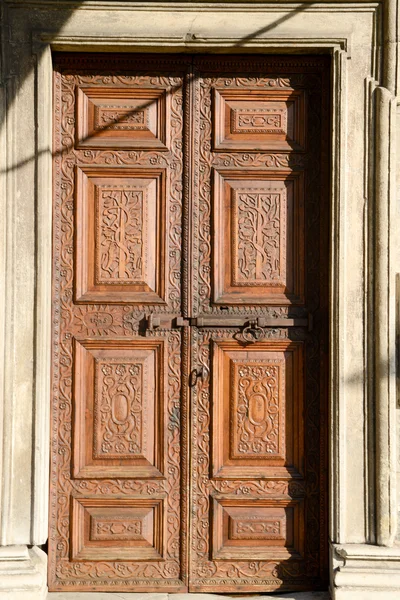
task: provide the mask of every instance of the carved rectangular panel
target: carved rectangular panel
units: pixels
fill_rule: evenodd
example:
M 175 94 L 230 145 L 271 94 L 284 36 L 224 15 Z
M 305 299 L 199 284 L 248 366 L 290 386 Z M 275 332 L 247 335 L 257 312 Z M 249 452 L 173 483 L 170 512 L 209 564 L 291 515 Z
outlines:
M 304 508 L 301 501 L 292 501 L 285 499 L 243 500 L 218 498 L 214 496 L 212 502 L 212 552 L 214 560 L 231 560 L 247 558 L 254 560 L 264 560 L 273 559 L 286 560 L 292 557 L 301 557 L 304 549 Z
M 304 399 L 306 394 L 305 367 L 305 332 L 294 332 L 303 340 L 289 340 L 293 333 L 287 328 L 265 328 L 262 339 L 253 343 L 246 343 L 239 328 L 203 327 L 193 332 L 192 359 L 197 370 L 204 369 L 205 374 L 193 392 L 192 423 L 193 428 L 192 461 L 194 486 L 192 498 L 194 519 L 192 523 L 193 553 L 191 560 L 192 591 L 234 590 L 229 575 L 233 573 L 235 584 L 248 590 L 279 589 L 279 582 L 306 587 L 308 577 L 305 573 L 309 560 L 310 538 L 314 541 L 313 532 L 305 530 L 306 510 L 318 511 L 320 506 L 316 498 L 309 496 L 306 479 L 309 468 L 311 479 L 317 476 L 312 466 L 316 457 L 310 449 L 309 431 L 317 434 L 311 425 L 315 408 L 306 417 Z M 305 467 L 308 456 L 311 463 Z
M 74 412 L 73 447 L 74 451 L 73 474 L 75 478 L 98 477 L 161 477 L 163 473 L 164 451 L 165 354 L 163 340 L 145 340 L 137 339 L 128 341 L 76 340 L 74 348 Z
M 52 439 L 49 551 L 49 589 L 56 591 L 102 591 L 177 592 L 187 590 L 185 559 L 187 543 L 187 484 L 182 455 L 187 455 L 187 404 L 181 382 L 187 334 L 177 327 L 146 331 L 146 318 L 150 313 L 169 314 L 169 322 L 182 314 L 182 238 L 184 115 L 184 81 L 192 59 L 188 57 L 66 54 L 54 55 L 54 181 Z
M 228 89 L 214 88 L 213 121 L 213 139 L 215 151 L 228 150 L 249 150 L 253 152 L 260 150 L 286 151 L 290 150 L 305 151 L 305 134 L 306 130 L 304 92 L 298 91 L 251 89 L 251 84 L 245 89 Z
M 213 230 L 214 282 L 214 303 L 219 304 L 299 304 L 303 303 L 304 287 L 304 221 L 302 188 L 303 184 L 301 176 L 277 173 L 242 171 L 214 171 L 214 219 L 216 226 Z
M 212 385 L 213 427 L 212 452 L 214 477 L 237 478 L 295 475 L 299 473 L 303 447 L 303 424 L 302 420 L 303 400 L 303 350 L 302 343 L 276 340 L 261 341 L 246 348 L 234 339 L 226 339 L 212 342 Z
M 235 593 L 324 589 L 327 578 L 326 472 L 327 328 L 328 320 L 327 269 L 329 250 L 329 167 L 329 104 L 325 95 L 329 87 L 329 70 L 315 57 L 234 56 L 226 57 L 199 56 L 195 58 L 194 103 L 195 107 L 193 153 L 194 174 L 192 211 L 193 263 L 190 272 L 192 311 L 198 327 L 191 332 L 192 371 L 200 376 L 192 390 L 191 416 L 192 516 L 191 526 L 190 591 Z
M 231 55 L 54 55 L 54 233 L 51 488 L 49 548 L 49 584 L 51 591 L 256 592 L 320 589 L 326 582 L 327 433 L 328 311 L 327 275 L 329 236 L 329 58 Z
M 77 148 L 101 148 L 113 146 L 121 148 L 140 148 L 166 150 L 169 143 L 169 108 L 168 95 L 164 89 L 145 88 L 134 89 L 127 87 L 77 87 Z
M 165 303 L 165 289 L 166 257 L 164 224 L 166 215 L 165 180 L 164 170 L 86 168 L 77 168 L 76 195 L 77 237 L 76 246 L 76 301 L 117 303 L 124 302 Z
M 163 499 L 142 499 L 96 498 L 74 497 L 72 501 L 72 525 L 71 560 L 91 560 L 95 561 L 114 560 L 124 560 L 147 561 L 163 559 L 163 542 L 164 518 Z

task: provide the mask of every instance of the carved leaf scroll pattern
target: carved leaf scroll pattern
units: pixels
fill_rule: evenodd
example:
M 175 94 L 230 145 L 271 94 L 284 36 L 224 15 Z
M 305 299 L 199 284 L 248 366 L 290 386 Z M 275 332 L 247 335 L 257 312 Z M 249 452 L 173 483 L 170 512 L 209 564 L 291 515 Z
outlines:
M 143 408 L 143 397 L 147 381 L 145 367 L 142 363 L 101 361 L 96 359 L 95 372 L 94 427 L 95 431 L 94 458 L 100 458 L 105 455 L 117 458 L 129 457 L 133 455 L 142 455 L 146 453 L 146 436 L 147 426 Z
M 212 165 L 216 167 L 261 167 L 275 169 L 284 168 L 297 169 L 301 169 L 307 166 L 308 160 L 308 156 L 303 154 L 289 154 L 250 153 L 225 153 L 220 152 L 213 157 Z
M 141 166 L 145 167 L 158 166 L 169 169 L 168 201 L 165 219 L 168 224 L 167 257 L 168 280 L 167 291 L 167 305 L 154 305 L 152 312 L 167 312 L 180 313 L 181 305 L 181 259 L 183 172 L 183 76 L 173 74 L 169 77 L 148 72 L 138 75 L 114 75 L 90 74 L 64 75 L 63 80 L 71 79 L 72 85 L 109 86 L 149 87 L 164 88 L 170 97 L 170 152 L 111 150 L 73 149 L 75 125 L 74 109 L 75 101 L 73 94 L 70 100 L 71 104 L 67 110 L 63 105 L 63 110 L 68 112 L 65 125 L 68 129 L 68 145 L 71 149 L 71 160 L 80 164 L 101 165 Z M 111 277 L 107 278 L 108 285 L 113 281 L 117 284 L 138 281 L 139 271 L 137 264 L 134 274 L 130 268 L 124 278 L 115 279 Z M 136 305 L 131 308 L 138 313 L 144 313 L 149 309 L 142 305 Z M 129 333 L 129 328 L 124 332 Z
M 251 481 L 237 480 L 233 481 L 223 480 L 211 480 L 208 486 L 210 493 L 216 496 L 223 495 L 224 498 L 228 498 L 253 496 L 259 498 L 274 495 L 285 495 L 292 498 L 303 497 L 305 493 L 305 483 L 298 481 L 274 481 L 270 480 L 266 481 Z
M 258 539 L 262 540 L 267 539 L 282 539 L 282 522 L 278 520 L 268 521 L 256 516 L 252 516 L 240 521 L 231 519 L 230 526 L 230 539 L 242 539 L 246 540 L 253 539 Z
M 198 180 L 195 191 L 198 196 L 195 200 L 197 220 L 194 225 L 195 238 L 194 243 L 194 258 L 196 266 L 193 281 L 194 295 L 198 297 L 198 303 L 193 306 L 194 314 L 219 313 L 219 308 L 211 305 L 211 173 L 212 167 L 259 167 L 280 168 L 303 168 L 307 162 L 307 158 L 302 155 L 287 154 L 251 153 L 225 153 L 212 152 L 212 109 L 211 94 L 212 88 L 281 88 L 288 89 L 303 86 L 309 80 L 302 75 L 290 75 L 290 77 L 234 77 L 220 78 L 201 77 L 198 86 L 198 110 L 200 117 L 199 122 L 196 126 L 196 141 L 194 151 L 195 164 L 198 169 Z M 230 313 L 252 312 L 252 307 L 236 305 L 229 308 Z M 256 306 L 257 314 L 268 312 L 268 307 L 262 306 Z M 238 284 L 243 286 L 244 276 L 238 278 Z M 262 279 L 258 285 L 265 285 L 265 279 Z M 237 273 L 233 272 L 233 280 Z
M 287 89 L 298 85 L 299 82 L 304 80 L 303 75 L 290 75 L 290 77 L 251 77 L 216 77 L 209 81 L 216 87 L 222 87 L 226 89 L 233 88 L 264 88 L 268 89 L 281 88 Z
M 250 361 L 243 363 L 236 361 L 231 362 L 231 370 L 233 401 L 231 409 L 231 417 L 233 421 L 231 447 L 231 453 L 235 456 L 255 456 L 260 457 L 279 453 L 280 404 L 279 397 L 280 391 L 281 365 L 273 364 L 264 364 L 259 361 Z
M 117 189 L 110 186 L 102 186 L 97 190 L 98 194 L 97 232 L 98 240 L 96 246 L 98 250 L 96 265 L 96 282 L 101 283 L 129 283 L 143 281 L 146 272 L 147 262 L 145 239 L 147 235 L 146 200 L 144 191 L 140 189 L 130 189 L 126 187 L 122 189 Z
M 180 586 L 180 563 L 179 558 L 180 542 L 180 389 L 181 335 L 179 331 L 162 331 L 156 334 L 167 338 L 168 368 L 168 415 L 167 458 L 168 480 L 161 482 L 156 481 L 112 480 L 98 480 L 76 481 L 70 479 L 71 429 L 71 400 L 68 404 L 68 422 L 64 423 L 65 413 L 59 416 L 63 426 L 62 432 L 68 431 L 68 437 L 60 439 L 58 445 L 58 459 L 53 468 L 59 470 L 57 479 L 58 503 L 53 502 L 57 517 L 57 528 L 51 530 L 52 542 L 56 545 L 58 560 L 58 568 L 51 573 L 58 585 L 90 586 L 94 584 L 107 587 L 114 580 L 123 587 L 127 585 L 145 587 L 156 586 Z M 161 563 L 146 562 L 136 563 L 120 561 L 116 562 L 103 561 L 99 562 L 69 562 L 69 530 L 70 526 L 69 497 L 73 490 L 82 494 L 93 494 L 106 496 L 123 494 L 127 496 L 166 497 L 167 518 L 165 562 Z M 153 580 L 149 583 L 149 577 Z
M 211 430 L 210 407 L 210 382 L 208 378 L 198 384 L 194 391 L 192 408 L 193 438 L 195 442 L 192 447 L 194 468 L 192 478 L 194 482 L 192 500 L 192 547 L 191 562 L 192 586 L 233 585 L 276 586 L 304 578 L 304 565 L 298 562 L 281 563 L 265 560 L 250 561 L 210 560 L 210 500 L 213 496 L 217 498 L 262 498 L 274 496 L 303 497 L 305 492 L 304 483 L 295 481 L 278 481 L 218 480 L 210 479 L 210 436 Z M 237 331 L 229 328 L 208 330 L 194 330 L 193 335 L 192 356 L 193 364 L 208 368 L 210 363 L 210 345 L 212 340 L 231 339 Z M 281 340 L 281 331 L 276 331 L 276 338 Z
M 193 450 L 194 480 L 192 546 L 193 586 L 265 585 L 300 584 L 316 580 L 322 574 L 324 579 L 324 551 L 327 545 L 326 518 L 326 478 L 324 474 L 326 451 L 320 432 L 325 430 L 326 410 L 320 400 L 324 399 L 321 374 L 321 349 L 318 337 L 326 341 L 319 322 L 312 333 L 302 337 L 306 342 L 306 390 L 307 404 L 305 416 L 305 431 L 314 433 L 307 435 L 305 481 L 221 480 L 210 480 L 209 448 L 210 426 L 210 391 L 208 381 L 200 382 L 194 396 L 193 415 L 197 439 Z M 313 313 L 321 308 L 321 247 L 326 249 L 320 231 L 328 231 L 319 222 L 321 215 L 321 128 L 327 132 L 328 106 L 321 103 L 321 92 L 328 84 L 315 69 L 315 62 L 304 61 L 305 70 L 311 67 L 312 72 L 294 74 L 290 72 L 290 61 L 267 66 L 290 74 L 283 78 L 242 77 L 221 78 L 218 71 L 221 67 L 210 59 L 204 58 L 201 63 L 202 70 L 215 74 L 215 79 L 202 79 L 199 84 L 198 108 L 200 119 L 197 128 L 195 159 L 198 175 L 198 204 L 194 207 L 199 222 L 194 221 L 194 231 L 198 233 L 199 241 L 195 254 L 194 282 L 198 276 L 199 304 L 194 308 L 200 313 L 218 312 L 218 308 L 211 306 L 210 241 L 210 217 L 211 191 L 209 187 L 211 169 L 253 168 L 307 170 L 305 195 L 306 201 L 306 234 L 311 242 L 307 244 L 307 304 Z M 308 105 L 307 153 L 212 152 L 211 93 L 211 87 L 259 87 L 307 89 Z M 209 560 L 210 550 L 208 537 L 210 506 L 210 496 L 222 499 L 245 499 L 273 497 L 306 498 L 306 522 L 305 561 L 286 561 L 280 564 L 272 561 L 255 561 L 251 563 Z M 234 336 L 234 332 L 215 331 L 195 334 L 192 352 L 193 364 L 209 366 L 210 340 Z M 261 312 L 272 316 L 296 314 L 299 308 L 257 307 L 257 315 Z M 249 61 L 232 59 L 231 72 L 255 71 L 256 67 Z M 298 331 L 294 329 L 268 330 L 268 337 L 297 339 Z M 241 307 L 229 307 L 230 314 L 240 313 Z M 328 156 L 322 156 L 323 160 L 329 165 Z M 246 307 L 246 312 L 252 312 L 253 307 Z M 330 147 L 325 139 L 326 148 Z
M 102 130 L 106 125 L 108 130 L 146 130 L 148 127 L 148 111 L 142 110 L 136 110 L 132 111 L 132 106 L 109 105 L 105 105 L 100 107 L 95 106 L 94 125 L 95 130 Z
M 232 110 L 231 117 L 231 132 L 242 134 L 246 133 L 255 134 L 278 133 L 282 134 L 286 133 L 286 126 L 285 111 L 282 109 L 277 109 L 274 111 L 265 109 L 261 111 L 258 109 L 243 109 L 237 110 Z
M 61 184 L 64 191 L 72 192 L 74 187 L 73 164 L 144 166 L 156 166 L 169 167 L 169 200 L 166 220 L 169 224 L 167 254 L 168 252 L 168 304 L 151 307 L 154 312 L 180 312 L 181 298 L 181 241 L 182 219 L 182 177 L 183 113 L 182 76 L 163 77 L 150 73 L 136 76 L 122 75 L 117 76 L 103 75 L 80 75 L 64 74 L 63 79 L 62 103 L 60 107 L 62 124 L 62 131 L 57 150 L 62 156 L 62 170 L 69 183 L 65 179 Z M 140 151 L 74 149 L 75 131 L 75 85 L 112 85 L 145 87 L 150 85 L 166 88 L 171 97 L 170 140 L 170 152 Z M 73 226 L 73 194 L 64 209 L 70 212 L 66 215 L 69 227 Z M 119 329 L 123 335 L 133 333 L 132 328 L 123 317 Z M 135 305 L 130 309 L 139 314 L 147 312 L 147 306 Z M 72 261 L 73 243 L 68 250 L 71 256 L 68 264 L 72 284 Z M 126 279 L 114 282 L 119 284 L 131 282 Z M 71 306 L 69 310 L 81 312 L 79 308 Z M 103 328 L 103 335 L 107 335 L 107 329 Z M 133 329 L 138 330 L 134 324 Z
M 55 163 L 56 178 L 54 209 L 54 246 L 55 262 L 53 320 L 54 335 L 53 340 L 53 357 L 54 363 L 52 393 L 52 410 L 53 450 L 51 462 L 51 484 L 54 491 L 51 497 L 50 511 L 51 515 L 50 543 L 56 549 L 57 561 L 67 558 L 69 551 L 69 507 L 71 446 L 72 388 L 72 333 L 73 313 L 71 304 L 73 272 L 72 266 L 73 230 L 72 220 L 74 183 L 73 178 L 74 155 L 70 152 L 74 142 L 73 118 L 65 115 L 74 110 L 74 85 L 70 77 L 61 84 L 61 75 L 55 73 L 55 146 L 56 150 Z M 51 576 L 54 580 L 56 575 L 53 561 Z
M 248 190 L 241 192 L 234 190 L 233 211 L 234 229 L 232 239 L 232 250 L 234 261 L 232 277 L 234 285 L 263 285 L 267 282 L 271 284 L 282 284 L 285 276 L 285 269 L 284 250 L 286 243 L 285 235 L 286 231 L 285 224 L 286 218 L 282 193 L 265 192 L 261 193 L 254 190 Z
M 181 345 L 180 332 L 161 332 L 157 335 L 166 337 L 168 362 L 167 434 L 166 438 L 168 479 L 164 481 L 150 481 L 125 479 L 77 480 L 71 479 L 72 384 L 73 336 L 96 336 L 135 335 L 144 307 L 129 307 L 101 305 L 73 306 L 74 199 L 74 170 L 76 164 L 105 165 L 115 164 L 171 167 L 168 220 L 171 225 L 169 240 L 170 283 L 169 306 L 154 310 L 178 311 L 180 299 L 180 241 L 182 190 L 182 77 L 144 76 L 128 75 L 115 76 L 96 74 L 76 75 L 61 67 L 56 69 L 54 80 L 55 135 L 54 235 L 52 426 L 50 529 L 49 542 L 54 559 L 50 564 L 49 582 L 60 589 L 71 586 L 75 589 L 97 586 L 139 586 L 144 589 L 158 585 L 173 588 L 181 585 L 179 560 L 180 540 L 180 375 Z M 170 153 L 117 151 L 107 150 L 95 151 L 74 149 L 75 131 L 75 89 L 78 84 L 99 85 L 128 85 L 165 87 L 171 95 L 172 112 L 171 125 L 171 149 Z M 82 495 L 166 498 L 165 560 L 161 563 L 149 562 L 136 563 L 121 561 L 70 561 L 70 498 L 72 493 Z M 79 65 L 75 60 L 71 68 L 75 70 Z
M 125 516 L 115 516 L 113 520 L 103 521 L 96 519 L 92 519 L 91 528 L 91 539 L 94 540 L 110 539 L 125 540 L 141 540 L 143 536 L 142 531 L 143 521 L 140 519 L 130 519 Z

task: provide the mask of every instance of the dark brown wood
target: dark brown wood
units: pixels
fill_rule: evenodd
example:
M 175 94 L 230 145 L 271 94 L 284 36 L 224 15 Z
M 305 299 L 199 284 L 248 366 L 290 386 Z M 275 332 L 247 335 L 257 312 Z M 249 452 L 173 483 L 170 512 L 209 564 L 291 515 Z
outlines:
M 259 592 L 324 588 L 327 580 L 327 404 L 328 292 L 329 60 L 322 57 L 181 56 L 56 54 L 54 62 L 54 222 L 52 436 L 49 584 L 51 590 Z

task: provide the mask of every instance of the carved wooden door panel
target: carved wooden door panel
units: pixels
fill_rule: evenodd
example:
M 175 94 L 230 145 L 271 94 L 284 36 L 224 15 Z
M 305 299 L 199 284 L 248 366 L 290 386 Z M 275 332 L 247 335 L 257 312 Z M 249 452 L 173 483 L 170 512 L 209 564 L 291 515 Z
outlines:
M 311 589 L 326 585 L 327 544 L 326 513 L 327 296 L 328 216 L 327 175 L 329 144 L 329 113 L 327 103 L 327 64 L 323 59 L 234 57 L 219 59 L 206 57 L 195 59 L 195 99 L 194 162 L 196 169 L 193 204 L 192 318 L 192 361 L 191 518 L 190 590 L 223 592 Z
M 329 150 L 328 61 L 321 57 L 216 57 L 55 54 L 53 348 L 51 486 L 49 553 L 49 586 L 51 590 L 158 591 L 260 591 L 320 588 L 326 581 L 326 471 L 328 180 Z
M 181 381 L 182 330 L 174 325 L 182 313 L 181 262 L 183 163 L 183 82 L 190 59 L 147 58 L 133 61 L 131 57 L 60 55 L 55 58 L 54 291 L 51 506 L 49 585 L 51 589 L 174 591 L 185 590 L 186 520 L 181 518 L 186 509 L 184 477 L 180 466 L 186 454 L 186 406 Z M 162 322 L 156 330 L 156 314 Z

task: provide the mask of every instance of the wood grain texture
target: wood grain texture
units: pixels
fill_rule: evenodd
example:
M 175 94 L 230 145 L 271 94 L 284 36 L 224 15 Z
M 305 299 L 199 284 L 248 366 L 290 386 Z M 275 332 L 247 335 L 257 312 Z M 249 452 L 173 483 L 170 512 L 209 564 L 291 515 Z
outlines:
M 198 83 L 197 118 L 194 122 L 194 162 L 199 170 L 193 207 L 193 313 L 201 319 L 212 315 L 216 326 L 202 326 L 192 332 L 192 367 L 199 373 L 206 373 L 192 390 L 192 499 L 190 589 L 197 592 L 259 592 L 324 588 L 327 580 L 326 480 L 327 326 L 328 195 L 329 143 L 328 78 L 324 59 L 231 56 L 222 58 L 199 57 L 194 60 Z M 296 327 L 268 327 L 257 330 L 251 344 L 241 330 L 229 325 L 229 319 L 241 315 L 247 319 L 300 317 L 310 313 L 314 319 L 313 331 Z
M 237 88 L 219 88 L 213 86 L 213 147 L 214 151 L 233 150 L 246 150 L 253 152 L 260 150 L 269 150 L 286 151 L 295 150 L 300 151 L 305 150 L 306 128 L 306 117 L 304 91 L 300 90 L 281 90 L 256 89 L 252 86 Z
M 108 303 L 166 304 L 167 275 L 168 265 L 165 224 L 168 210 L 165 185 L 166 169 L 155 169 L 103 168 L 98 167 L 77 167 L 75 184 L 76 198 L 75 204 L 76 224 L 75 257 L 75 302 Z
M 143 80 L 143 88 L 133 88 L 111 86 L 107 87 L 77 87 L 77 138 L 76 147 L 81 148 L 106 148 L 115 147 L 168 150 L 170 138 L 170 96 L 166 89 L 156 89 L 152 87 L 149 81 Z
M 73 378 L 74 382 L 73 399 L 73 477 L 78 478 L 117 477 L 130 478 L 146 478 L 163 477 L 165 473 L 165 440 L 166 388 L 168 384 L 165 378 L 167 366 L 163 340 L 150 339 L 122 340 L 75 340 L 73 351 Z
M 295 304 L 300 305 L 304 303 L 304 206 L 303 191 L 304 181 L 302 173 L 286 174 L 277 172 L 253 171 L 244 168 L 235 171 L 213 170 L 213 213 L 215 226 L 212 238 L 213 260 L 213 303 L 228 305 L 274 305 Z
M 294 57 L 56 54 L 54 80 L 54 226 L 52 424 L 49 578 L 50 590 L 255 592 L 323 589 L 327 580 L 327 440 L 329 161 L 329 60 L 322 57 Z M 259 317 L 265 320 L 252 337 L 251 330 Z M 199 325 L 207 317 L 215 320 L 214 326 Z M 236 316 L 244 327 L 228 325 Z M 191 317 L 199 317 L 198 326 L 190 325 Z
M 247 347 L 234 339 L 213 338 L 211 347 L 212 375 L 212 414 L 214 435 L 212 441 L 213 476 L 221 478 L 276 477 L 299 476 L 304 455 L 302 422 L 303 408 L 303 376 L 304 362 L 303 343 L 270 339 Z
M 49 587 L 53 590 L 102 590 L 185 591 L 181 566 L 182 541 L 185 535 L 185 522 L 181 522 L 181 433 L 187 415 L 180 412 L 182 343 L 180 329 L 162 329 L 143 335 L 143 319 L 147 311 L 180 315 L 181 305 L 181 270 L 183 139 L 183 83 L 188 60 L 148 58 L 139 62 L 102 55 L 92 56 L 89 62 L 83 55 L 60 55 L 55 58 L 54 91 L 54 235 L 52 453 L 49 553 Z

